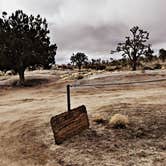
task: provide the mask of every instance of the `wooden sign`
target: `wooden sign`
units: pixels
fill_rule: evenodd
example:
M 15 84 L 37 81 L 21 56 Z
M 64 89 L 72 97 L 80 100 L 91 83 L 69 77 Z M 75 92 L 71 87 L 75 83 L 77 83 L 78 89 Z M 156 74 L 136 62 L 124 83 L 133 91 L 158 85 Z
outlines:
M 65 140 L 71 137 L 80 133 L 84 130 L 88 128 L 89 128 L 89 122 L 86 108 L 84 105 L 77 108 L 71 110 L 71 111 L 63 113 L 59 115 L 52 117 L 50 122 L 51 124 L 54 135 L 55 140 L 56 144 L 60 144 Z

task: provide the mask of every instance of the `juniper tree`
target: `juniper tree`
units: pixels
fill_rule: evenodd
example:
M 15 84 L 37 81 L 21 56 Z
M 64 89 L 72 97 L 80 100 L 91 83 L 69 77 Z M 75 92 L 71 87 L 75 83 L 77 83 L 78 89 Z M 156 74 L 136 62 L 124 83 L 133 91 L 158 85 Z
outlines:
M 83 53 L 79 52 L 77 53 L 72 55 L 70 59 L 70 60 L 72 64 L 77 66 L 80 72 L 82 66 L 88 61 L 88 57 Z
M 43 19 L 39 14 L 35 17 L 32 15 L 29 16 L 26 14 L 21 10 L 17 10 L 8 17 L 6 12 L 2 12 L 2 18 L 0 18 L 0 66 L 1 70 L 13 70 L 19 74 L 20 81 L 19 81 L 21 85 L 24 85 L 24 73 L 26 68 L 32 66 L 40 66 L 45 68 L 54 63 L 54 57 L 56 53 L 57 48 L 56 44 L 51 44 L 50 42 L 48 26 L 47 22 L 45 18 Z

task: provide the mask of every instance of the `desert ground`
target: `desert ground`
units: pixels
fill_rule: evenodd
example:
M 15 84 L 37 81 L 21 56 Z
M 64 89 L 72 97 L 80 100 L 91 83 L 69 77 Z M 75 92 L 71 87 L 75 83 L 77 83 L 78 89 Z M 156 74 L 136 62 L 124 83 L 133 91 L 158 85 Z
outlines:
M 15 81 L 19 76 L 0 76 L 0 166 L 165 166 L 166 164 L 166 70 L 156 70 L 154 71 L 147 71 L 143 74 L 141 71 L 133 72 L 103 72 L 86 75 L 82 80 L 74 80 L 70 77 L 71 71 L 40 71 L 26 72 L 26 78 L 30 84 L 26 88 L 15 86 Z M 90 84 L 114 83 L 140 81 L 145 80 L 160 80 L 160 81 L 122 85 L 79 87 L 71 89 L 71 103 L 73 108 L 84 104 L 87 108 L 90 124 L 90 128 L 82 133 L 67 140 L 62 145 L 55 145 L 54 139 L 50 124 L 50 118 L 67 110 L 66 105 L 66 84 L 75 84 L 79 85 Z M 130 122 L 126 129 L 113 129 L 107 124 L 98 124 L 94 121 L 97 116 L 107 120 L 116 113 L 127 115 Z

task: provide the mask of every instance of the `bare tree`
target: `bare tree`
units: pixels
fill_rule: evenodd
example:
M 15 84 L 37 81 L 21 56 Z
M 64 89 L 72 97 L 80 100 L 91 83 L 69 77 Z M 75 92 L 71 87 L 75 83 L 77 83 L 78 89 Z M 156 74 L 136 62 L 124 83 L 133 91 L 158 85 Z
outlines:
M 137 68 L 139 61 L 139 59 L 142 55 L 147 56 L 148 56 L 153 53 L 153 51 L 150 44 L 146 44 L 146 43 L 149 38 L 149 34 L 148 32 L 141 29 L 140 30 L 138 26 L 134 26 L 134 27 L 130 29 L 131 35 L 132 36 L 127 36 L 125 42 L 119 43 L 116 49 L 116 51 L 111 51 L 111 53 L 120 52 L 122 52 L 122 56 L 125 58 L 128 58 L 131 65 L 133 71 L 135 71 Z

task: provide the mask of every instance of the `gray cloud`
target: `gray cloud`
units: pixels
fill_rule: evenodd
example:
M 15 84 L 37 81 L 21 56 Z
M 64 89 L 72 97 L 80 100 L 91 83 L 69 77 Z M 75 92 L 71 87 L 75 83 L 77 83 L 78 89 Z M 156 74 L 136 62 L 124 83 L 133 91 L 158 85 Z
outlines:
M 123 40 L 125 36 L 129 34 L 129 30 L 132 26 L 137 25 L 146 30 L 150 32 L 150 40 L 149 42 L 153 44 L 154 49 L 158 49 L 161 47 L 166 47 L 166 38 L 165 40 L 166 32 L 166 23 L 163 19 L 166 14 L 165 5 L 166 7 L 166 1 L 164 0 L 105 0 L 37 0 L 0 0 L 0 4 L 1 6 L 0 11 L 4 10 L 9 12 L 13 11 L 17 9 L 22 9 L 29 14 L 41 14 L 42 16 L 47 18 L 51 32 L 51 40 L 57 43 L 58 46 L 57 59 L 58 62 L 68 61 L 72 53 L 78 51 L 82 51 L 86 53 L 91 57 L 95 56 L 99 56 L 103 58 L 108 58 L 110 50 L 115 48 L 117 43 Z

